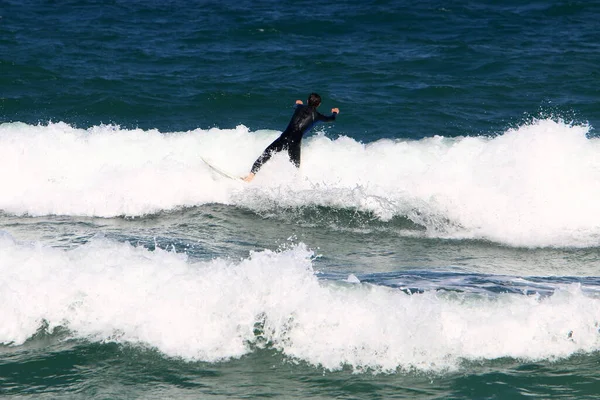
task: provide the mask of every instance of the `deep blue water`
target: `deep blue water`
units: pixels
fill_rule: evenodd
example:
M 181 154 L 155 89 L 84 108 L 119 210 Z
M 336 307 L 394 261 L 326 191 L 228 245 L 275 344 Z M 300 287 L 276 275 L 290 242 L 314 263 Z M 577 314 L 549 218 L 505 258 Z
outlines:
M 600 345 L 600 219 L 596 210 L 600 197 L 600 147 L 596 134 L 600 121 L 600 3 L 596 1 L 347 1 L 320 3 L 305 1 L 56 1 L 2 0 L 0 12 L 0 396 L 22 398 L 256 398 L 433 399 L 596 398 L 600 392 L 597 374 Z M 287 125 L 294 102 L 314 91 L 323 96 L 322 112 L 340 108 L 336 122 L 318 127 L 304 139 L 302 168 L 298 172 L 283 158 L 275 159 L 247 186 L 215 176 L 198 158 L 201 153 L 234 174 L 245 173 L 263 148 Z
M 549 115 L 598 125 L 598 44 L 596 39 L 600 6 L 595 2 L 470 2 L 458 2 L 348 1 L 324 4 L 302 1 L 284 5 L 270 1 L 196 2 L 113 1 L 109 2 L 77 1 L 64 2 L 6 1 L 2 11 L 2 98 L 0 118 L 5 121 L 42 122 L 63 121 L 83 127 L 106 123 L 171 131 L 210 127 L 231 128 L 241 123 L 253 129 L 280 129 L 287 123 L 289 104 L 315 90 L 324 97 L 324 107 L 339 106 L 345 119 L 336 131 L 364 141 L 393 137 L 421 138 L 436 135 L 451 136 L 497 133 L 532 116 Z

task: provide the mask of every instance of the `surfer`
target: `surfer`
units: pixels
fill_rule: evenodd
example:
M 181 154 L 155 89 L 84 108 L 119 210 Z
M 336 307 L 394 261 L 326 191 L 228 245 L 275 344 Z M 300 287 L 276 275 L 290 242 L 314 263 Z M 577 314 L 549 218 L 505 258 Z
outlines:
M 315 93 L 311 93 L 308 98 L 307 105 L 303 105 L 302 100 L 297 100 L 295 106 L 295 111 L 287 127 L 283 133 L 265 149 L 261 155 L 252 166 L 251 171 L 243 180 L 249 183 L 261 167 L 276 153 L 287 149 L 290 160 L 296 167 L 300 167 L 301 142 L 303 135 L 307 132 L 319 121 L 327 122 L 336 120 L 336 116 L 339 112 L 339 108 L 332 108 L 332 116 L 326 116 L 318 112 L 317 109 L 321 102 L 321 97 Z

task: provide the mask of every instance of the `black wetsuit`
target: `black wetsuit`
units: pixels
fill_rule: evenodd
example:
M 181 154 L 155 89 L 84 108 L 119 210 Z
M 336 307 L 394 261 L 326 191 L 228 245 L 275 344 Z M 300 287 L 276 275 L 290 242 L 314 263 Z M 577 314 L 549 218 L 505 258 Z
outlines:
M 256 160 L 252 167 L 251 172 L 255 174 L 276 152 L 287 150 L 291 161 L 296 167 L 300 167 L 301 142 L 303 135 L 311 129 L 315 123 L 322 121 L 326 122 L 335 120 L 337 113 L 334 113 L 330 116 L 325 116 L 317 111 L 316 108 L 306 105 L 297 105 L 294 113 L 287 127 L 283 133 L 265 149 L 261 156 Z

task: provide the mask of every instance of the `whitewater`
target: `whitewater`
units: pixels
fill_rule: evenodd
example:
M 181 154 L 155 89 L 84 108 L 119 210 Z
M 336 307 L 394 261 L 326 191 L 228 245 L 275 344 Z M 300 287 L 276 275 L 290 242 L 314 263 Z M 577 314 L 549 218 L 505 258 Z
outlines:
M 276 251 L 254 252 L 242 260 L 215 259 L 207 262 L 193 260 L 185 254 L 158 249 L 154 251 L 102 238 L 95 238 L 86 244 L 69 250 L 18 241 L 4 233 L 0 239 L 0 312 L 4 316 L 0 329 L 0 345 L 20 346 L 40 332 L 57 335 L 64 341 L 71 338 L 102 343 L 113 342 L 156 349 L 166 356 L 191 361 L 219 362 L 238 358 L 261 349 L 276 350 L 290 359 L 334 371 L 348 366 L 357 372 L 394 372 L 398 370 L 441 372 L 455 370 L 465 362 L 506 357 L 533 360 L 565 358 L 578 352 L 600 351 L 597 316 L 600 300 L 595 292 L 585 291 L 581 284 L 555 284 L 552 295 L 434 290 L 419 293 L 363 282 L 353 274 L 342 280 L 321 279 L 314 267 L 314 252 L 300 244 Z
M 315 206 L 354 210 L 371 214 L 384 222 L 400 216 L 422 227 L 422 231 L 404 233 L 443 238 L 487 240 L 512 246 L 535 247 L 594 247 L 600 243 L 600 215 L 596 212 L 600 197 L 600 141 L 589 137 L 590 127 L 542 118 L 511 129 L 499 135 L 451 138 L 436 136 L 419 140 L 385 139 L 363 143 L 342 135 L 334 138 L 322 131 L 304 139 L 301 168 L 297 171 L 283 154 L 276 155 L 250 185 L 226 179 L 216 174 L 201 160 L 201 156 L 232 174 L 243 176 L 263 149 L 280 133 L 268 130 L 252 132 L 242 125 L 232 129 L 197 129 L 185 132 L 160 132 L 156 130 L 125 129 L 112 125 L 102 125 L 81 130 L 64 123 L 33 125 L 22 123 L 3 123 L 0 127 L 0 208 L 5 214 L 34 216 L 53 215 L 103 217 L 136 217 L 214 203 L 237 206 L 258 212 Z

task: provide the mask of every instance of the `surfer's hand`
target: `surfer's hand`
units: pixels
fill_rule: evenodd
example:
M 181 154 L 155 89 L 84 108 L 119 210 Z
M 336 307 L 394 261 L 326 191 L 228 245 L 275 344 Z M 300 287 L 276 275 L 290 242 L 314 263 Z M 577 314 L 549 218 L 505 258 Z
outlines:
M 339 113 L 339 109 L 337 108 L 332 108 L 331 112 L 333 113 L 337 113 L 335 114 Z
M 245 182 L 251 182 L 253 179 L 255 175 L 254 173 L 249 173 L 246 177 L 242 178 Z
M 303 101 L 301 100 L 296 100 L 296 104 L 302 105 L 303 103 Z

